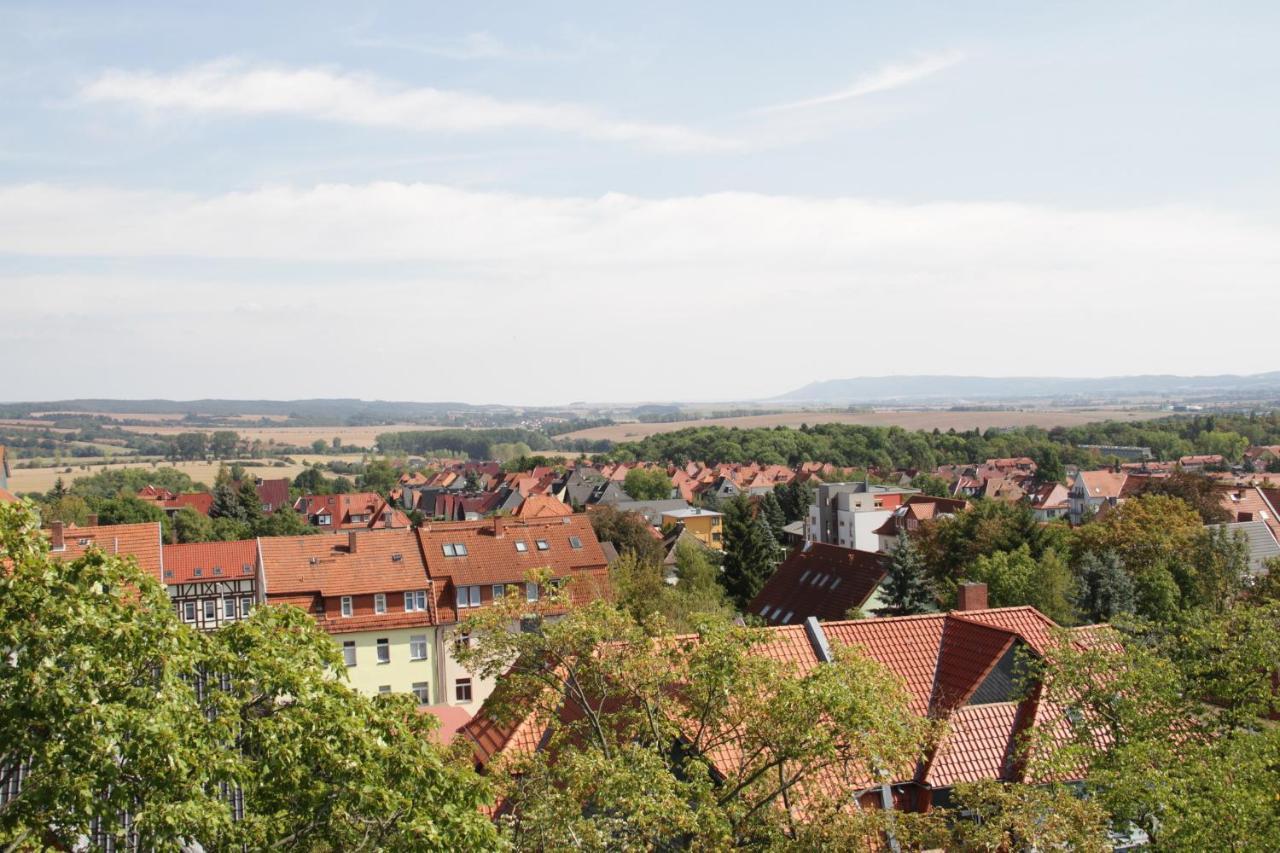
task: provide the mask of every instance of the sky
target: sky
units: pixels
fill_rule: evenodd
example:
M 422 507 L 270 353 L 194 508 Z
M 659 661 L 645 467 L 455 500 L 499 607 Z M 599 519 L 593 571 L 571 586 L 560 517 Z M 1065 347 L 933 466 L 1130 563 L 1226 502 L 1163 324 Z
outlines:
M 1280 5 L 1272 3 L 617 3 L 0 3 L 0 339 L 6 342 L 0 401 L 103 397 L 444 400 L 539 405 L 586 401 L 722 401 L 764 398 L 825 378 L 913 374 L 1102 376 L 1141 373 L 1248 373 L 1280 369 L 1274 323 L 1280 299 Z

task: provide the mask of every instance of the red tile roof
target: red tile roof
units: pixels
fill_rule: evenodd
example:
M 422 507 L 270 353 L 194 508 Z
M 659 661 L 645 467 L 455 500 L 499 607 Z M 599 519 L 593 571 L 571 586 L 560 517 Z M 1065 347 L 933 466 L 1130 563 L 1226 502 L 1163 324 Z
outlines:
M 783 562 L 748 606 L 747 612 L 763 616 L 772 624 L 799 623 L 811 615 L 823 621 L 844 619 L 852 608 L 861 608 L 885 577 L 887 560 L 882 555 L 814 542 L 795 552 Z
M 132 555 L 142 570 L 161 580 L 163 560 L 162 553 L 162 528 L 158 521 L 132 524 L 89 526 L 84 527 L 70 526 L 64 528 L 64 548 L 50 551 L 52 555 L 72 559 L 79 557 L 91 547 L 97 547 L 112 555 Z
M 555 498 L 545 495 L 529 495 L 512 514 L 516 517 L 523 518 L 553 517 L 573 515 L 573 508 Z
M 342 529 L 381 529 L 385 527 L 406 528 L 411 524 L 406 514 L 389 504 L 376 492 L 323 495 L 309 495 L 298 498 L 293 507 L 305 515 L 309 523 L 316 524 L 322 515 L 327 515 L 330 519 L 328 524 L 318 524 L 323 528 L 335 530 Z M 389 525 L 382 518 L 389 512 L 391 521 Z
M 1016 701 L 981 705 L 972 705 L 957 709 L 948 720 L 948 734 L 941 741 L 927 769 L 923 781 L 934 787 L 948 787 L 958 783 L 1005 778 L 1006 772 L 1015 740 L 1013 736 L 1020 705 Z
M 607 574 L 607 559 L 585 514 L 560 517 L 526 519 L 500 518 L 487 520 L 426 525 L 417 531 L 430 577 L 438 582 L 443 619 L 453 614 L 453 588 L 457 586 L 489 585 L 521 582 L 529 570 L 548 568 L 556 578 L 589 577 L 598 581 L 602 573 Z M 466 555 L 446 556 L 445 546 L 464 545 Z M 577 593 L 586 593 L 583 584 L 570 588 Z M 545 549 L 538 547 L 539 540 L 547 545 Z M 523 543 L 525 550 L 518 550 L 518 543 Z
M 169 584 L 189 583 L 219 579 L 236 579 L 256 576 L 258 560 L 257 540 L 242 540 L 240 541 L 163 545 L 164 567 L 164 581 Z M 245 572 L 247 566 L 251 571 Z
M 180 509 L 184 507 L 190 507 L 197 512 L 204 515 L 208 515 L 212 506 L 213 498 L 212 493 L 205 493 L 198 492 L 181 494 L 162 502 L 166 509 Z
M 327 597 L 368 594 L 424 589 L 428 587 L 426 569 L 413 530 L 358 531 L 356 552 L 352 553 L 349 548 L 350 534 L 318 535 L 291 537 L 268 537 L 260 540 L 267 595 L 270 599 L 282 595 L 317 594 Z

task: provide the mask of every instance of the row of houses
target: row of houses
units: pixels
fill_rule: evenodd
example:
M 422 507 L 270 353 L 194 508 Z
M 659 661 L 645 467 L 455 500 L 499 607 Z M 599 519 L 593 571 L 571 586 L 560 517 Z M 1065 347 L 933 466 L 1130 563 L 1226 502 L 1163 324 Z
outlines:
M 165 585 L 179 619 L 203 631 L 245 618 L 261 604 L 292 604 L 310 613 L 339 647 L 351 685 L 365 694 L 413 693 L 423 705 L 450 705 L 472 713 L 490 693 L 493 683 L 461 668 L 450 653 L 461 637 L 457 625 L 471 613 L 509 595 L 534 602 L 547 591 L 526 579 L 531 570 L 549 570 L 552 584 L 565 584 L 574 603 L 608 595 L 608 565 L 612 556 L 597 540 L 587 517 L 581 515 L 528 519 L 497 517 L 490 520 L 427 525 L 420 528 L 385 528 L 293 537 L 269 537 L 233 542 L 165 544 L 159 523 L 76 527 L 54 522 L 48 530 L 52 554 L 71 559 L 96 546 L 109 554 L 127 555 Z

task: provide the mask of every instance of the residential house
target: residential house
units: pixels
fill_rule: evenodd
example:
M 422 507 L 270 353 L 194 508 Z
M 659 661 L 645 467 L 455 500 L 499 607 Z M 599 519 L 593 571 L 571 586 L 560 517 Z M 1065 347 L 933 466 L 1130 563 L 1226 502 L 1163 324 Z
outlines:
M 524 498 L 512 513 L 513 517 L 522 518 L 559 517 L 573 514 L 572 508 L 556 498 L 548 495 L 531 495 Z
M 1280 445 L 1264 445 L 1262 446 L 1251 446 L 1243 453 L 1243 463 L 1246 469 L 1260 473 L 1273 469 L 1280 461 Z
M 109 555 L 132 557 L 140 569 L 158 580 L 163 580 L 162 525 L 158 522 L 111 525 L 90 524 L 85 526 L 67 525 L 60 521 L 53 521 L 48 530 L 51 556 L 65 559 L 76 559 L 92 548 L 97 548 Z
M 586 602 L 609 593 L 608 560 L 585 514 L 550 518 L 517 519 L 499 516 L 482 521 L 423 525 L 417 532 L 433 594 L 432 605 L 438 627 L 434 654 L 440 663 L 440 702 L 476 710 L 493 689 L 494 681 L 464 669 L 451 655 L 455 644 L 469 641 L 457 625 L 471 613 L 505 596 L 515 595 L 533 603 L 546 591 L 526 579 L 531 570 L 549 569 L 554 583 L 567 583 L 572 602 Z
M 1267 562 L 1280 557 L 1280 542 L 1267 524 L 1261 520 L 1228 523 L 1208 526 L 1216 529 L 1225 530 L 1231 534 L 1239 534 L 1244 537 L 1249 555 L 1249 573 L 1255 577 L 1267 573 Z
M 1064 484 L 1057 482 L 1041 484 L 1028 493 L 1027 498 L 1037 521 L 1045 522 L 1068 517 L 1070 510 L 1070 491 Z
M 257 539 L 239 541 L 162 545 L 162 578 L 180 620 L 201 630 L 212 630 L 225 624 L 246 618 L 262 600 L 261 563 Z
M 816 501 L 809 509 L 808 540 L 866 551 L 878 551 L 881 543 L 875 532 L 909 496 L 920 493 L 917 489 L 876 485 L 866 482 L 823 483 L 817 488 Z
M 296 605 L 312 615 L 340 649 L 351 686 L 364 694 L 413 693 L 421 705 L 439 701 L 435 621 L 432 614 L 432 587 L 416 534 L 410 529 L 350 530 L 343 534 L 263 538 L 259 540 L 267 603 Z
M 408 516 L 375 492 L 302 496 L 294 504 L 294 509 L 304 515 L 309 524 L 333 531 L 360 529 L 408 528 L 410 524 Z
M 1254 485 L 1223 485 L 1217 487 L 1220 505 L 1228 512 L 1232 522 L 1250 522 L 1259 521 L 1265 523 L 1276 538 L 1280 540 L 1280 515 L 1277 511 L 1277 507 L 1280 502 L 1280 490 L 1266 488 Z
M 1219 454 L 1205 454 L 1203 455 L 1189 455 L 1180 457 L 1178 461 L 1179 467 L 1188 472 L 1198 472 L 1210 468 L 1220 468 L 1225 466 L 1225 458 Z
M 879 537 L 879 551 L 888 554 L 896 547 L 897 536 L 900 531 L 911 535 L 918 531 L 922 522 L 951 516 L 966 509 L 970 505 L 964 499 L 944 498 L 920 494 L 913 494 L 901 505 L 893 511 L 883 524 L 873 532 Z
M 1069 496 L 1069 511 L 1070 521 L 1074 524 L 1078 524 L 1088 516 L 1098 511 L 1105 505 L 1114 507 L 1119 504 L 1129 474 L 1105 469 L 1094 471 L 1078 471 L 1073 478 Z
M 665 529 L 670 525 L 683 525 L 684 530 L 708 548 L 717 551 L 723 550 L 723 521 L 724 517 L 722 513 L 695 507 L 686 507 L 662 511 L 659 526 Z
M 628 499 L 611 504 L 616 509 L 621 512 L 633 512 L 642 515 L 649 524 L 656 528 L 661 528 L 664 523 L 662 518 L 665 513 L 691 509 L 690 505 L 685 501 L 678 499 L 664 499 L 639 501 Z
M 800 549 L 794 552 L 782 563 L 747 607 L 747 612 L 762 617 L 768 624 L 799 625 L 811 616 L 823 622 L 849 618 L 850 612 L 864 608 L 886 578 L 887 558 L 874 553 L 815 542 L 806 542 Z

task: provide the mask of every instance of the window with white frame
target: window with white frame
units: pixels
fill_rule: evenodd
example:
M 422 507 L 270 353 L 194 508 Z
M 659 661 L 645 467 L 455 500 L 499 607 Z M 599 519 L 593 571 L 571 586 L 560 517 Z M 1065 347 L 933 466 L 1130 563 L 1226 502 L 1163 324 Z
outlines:
M 427 639 L 426 635 L 411 635 L 409 639 L 410 655 L 410 660 L 423 660 L 427 658 Z
M 253 604 L 252 596 L 242 596 L 240 602 L 240 610 L 242 618 L 250 615 Z
M 356 667 L 356 646 L 355 641 L 343 641 L 343 654 L 344 664 L 348 667 Z
M 416 698 L 419 704 L 429 704 L 430 700 L 429 682 L 416 682 L 412 684 L 412 692 Z
M 528 550 L 526 542 L 523 540 L 515 540 L 515 547 L 516 551 L 520 553 L 524 553 Z
M 235 618 L 236 614 L 235 599 L 230 597 L 223 600 L 224 614 L 224 618 L 230 620 Z
M 376 641 L 376 659 L 378 664 L 386 664 L 390 663 L 390 647 L 388 638 L 378 638 Z
M 535 541 L 537 550 L 541 551 L 545 551 L 549 550 L 549 544 L 547 540 L 540 539 Z
M 526 588 L 526 598 L 527 602 L 537 602 L 539 597 L 538 585 L 533 582 L 528 582 L 525 584 Z
M 426 610 L 426 590 L 416 590 L 404 592 L 404 607 L 406 612 L 418 611 L 422 611 Z
M 385 614 L 387 609 L 386 595 L 383 593 L 377 593 L 374 597 L 374 610 L 375 614 Z
M 351 596 L 341 596 L 341 617 L 351 617 L 353 614 L 353 605 Z
M 581 539 L 577 536 L 569 536 L 569 542 L 571 549 L 580 549 L 583 547 Z
M 479 607 L 481 604 L 481 597 L 480 586 L 476 585 L 469 586 L 460 586 L 456 588 L 456 600 L 458 608 Z
M 470 678 L 458 678 L 455 682 L 455 701 L 460 702 L 468 702 L 472 701 L 472 686 Z
M 491 594 L 494 601 L 501 599 L 505 593 L 505 586 L 502 584 L 492 584 Z
M 212 621 L 216 619 L 216 601 L 212 599 L 207 599 L 203 601 L 203 616 L 206 621 Z
M 184 604 L 184 621 L 193 622 L 196 620 L 196 603 L 193 601 L 186 601 Z

